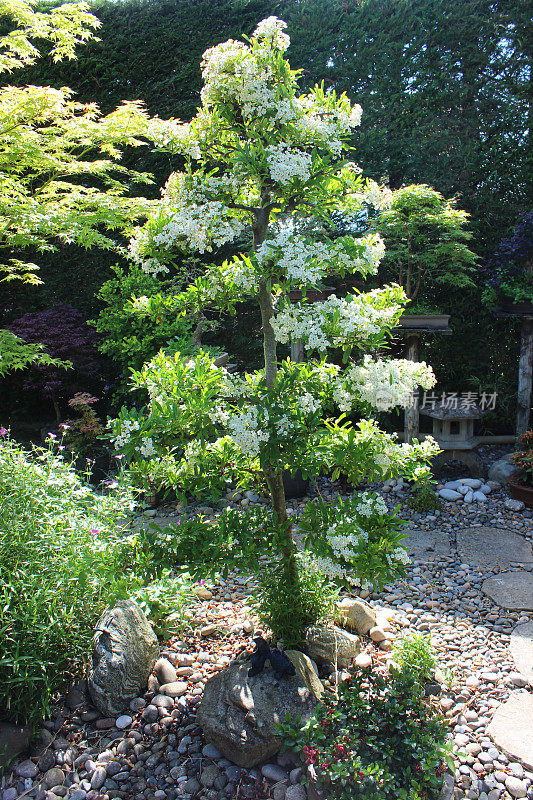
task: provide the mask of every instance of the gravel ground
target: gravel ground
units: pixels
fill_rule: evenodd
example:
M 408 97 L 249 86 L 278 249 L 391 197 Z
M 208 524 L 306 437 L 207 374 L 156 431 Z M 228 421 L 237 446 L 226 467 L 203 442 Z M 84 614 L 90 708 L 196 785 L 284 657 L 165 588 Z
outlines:
M 52 719 L 45 722 L 41 744 L 22 760 L 16 761 L 0 780 L 0 800 L 15 800 L 22 795 L 44 800 L 160 800 L 272 798 L 276 800 L 305 800 L 307 794 L 299 782 L 302 771 L 283 753 L 275 761 L 252 770 L 242 770 L 225 759 L 203 739 L 195 717 L 206 679 L 227 665 L 243 648 L 251 649 L 255 620 L 246 601 L 255 584 L 252 576 L 231 574 L 226 581 L 198 589 L 203 598 L 193 607 L 198 626 L 188 636 L 168 642 L 161 653 L 184 685 L 181 697 L 169 698 L 158 694 L 158 681 L 153 675 L 147 693 L 131 702 L 129 710 L 117 719 L 102 719 L 90 705 L 75 706 L 84 699 L 76 689 L 56 705 Z M 405 489 L 390 490 L 384 496 L 390 507 L 402 502 L 402 516 L 413 529 L 442 531 L 449 536 L 450 552 L 448 556 L 429 556 L 412 561 L 406 579 L 386 586 L 382 593 L 369 596 L 371 602 L 394 611 L 387 642 L 412 631 L 430 633 L 444 680 L 443 693 L 435 700 L 451 724 L 456 753 L 456 797 L 477 800 L 506 800 L 524 797 L 533 798 L 533 774 L 498 751 L 486 732 L 495 709 L 513 693 L 530 691 L 515 666 L 509 650 L 510 633 L 517 624 L 533 620 L 533 615 L 502 610 L 481 592 L 481 582 L 493 573 L 478 572 L 456 555 L 456 529 L 478 525 L 493 525 L 531 539 L 533 527 L 530 512 L 512 512 L 504 507 L 507 491 L 495 489 L 484 506 L 445 503 L 442 511 L 420 515 L 404 507 Z M 377 667 L 386 665 L 390 645 L 377 645 L 368 639 L 363 648 Z M 246 506 L 261 501 L 253 492 L 226 500 L 226 504 Z M 159 524 L 179 513 L 173 506 L 157 510 Z M 339 492 L 325 481 L 320 493 L 334 502 Z M 212 509 L 202 508 L 203 513 L 217 513 Z M 292 502 L 295 514 L 299 504 Z

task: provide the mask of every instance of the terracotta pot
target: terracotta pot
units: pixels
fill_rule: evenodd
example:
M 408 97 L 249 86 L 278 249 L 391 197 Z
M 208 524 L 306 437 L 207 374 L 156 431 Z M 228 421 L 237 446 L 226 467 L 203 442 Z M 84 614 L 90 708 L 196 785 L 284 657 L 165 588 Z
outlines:
M 524 502 L 527 507 L 533 508 L 533 487 L 523 485 L 510 478 L 508 483 L 511 495 L 513 498 Z

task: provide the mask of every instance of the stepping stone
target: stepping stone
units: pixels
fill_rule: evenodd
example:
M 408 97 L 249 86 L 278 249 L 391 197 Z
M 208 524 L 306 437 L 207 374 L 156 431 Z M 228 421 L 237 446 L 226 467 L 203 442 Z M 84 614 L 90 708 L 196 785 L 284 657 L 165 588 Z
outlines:
M 448 555 L 450 551 L 449 539 L 447 534 L 437 531 L 428 531 L 417 529 L 406 529 L 402 532 L 407 534 L 408 538 L 404 539 L 401 544 L 408 549 L 409 555 L 416 559 L 431 559 Z
M 511 696 L 509 700 L 500 706 L 495 712 L 493 718 L 488 727 L 487 731 L 497 747 L 511 760 L 521 762 L 526 769 L 533 770 L 533 694 L 521 691 Z
M 509 610 L 516 610 L 533 611 L 533 573 L 521 571 L 515 572 L 507 572 L 497 576 L 485 580 L 482 586 L 482 591 L 498 605 Z
M 496 569 L 505 570 L 510 569 L 513 564 L 521 563 L 526 564 L 533 564 L 533 548 L 530 542 L 518 534 L 494 527 L 482 526 L 481 527 L 459 528 L 457 532 L 457 549 L 462 561 L 482 571 L 490 571 Z
M 511 635 L 510 646 L 511 653 L 515 662 L 517 669 L 530 684 L 533 688 L 533 622 L 529 622 L 518 626 L 514 629 Z

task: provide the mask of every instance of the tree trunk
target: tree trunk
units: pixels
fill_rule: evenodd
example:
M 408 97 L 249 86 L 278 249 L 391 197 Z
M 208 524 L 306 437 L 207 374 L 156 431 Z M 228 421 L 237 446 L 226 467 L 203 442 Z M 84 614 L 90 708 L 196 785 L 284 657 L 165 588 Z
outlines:
M 521 345 L 519 362 L 518 381 L 517 414 L 516 429 L 516 435 L 520 436 L 528 430 L 531 406 L 532 381 L 533 359 L 533 317 L 525 317 L 522 322 Z
M 274 520 L 280 527 L 280 531 L 283 531 L 281 549 L 287 579 L 293 584 L 297 592 L 299 583 L 297 567 L 295 557 L 296 547 L 291 534 L 292 527 L 288 521 L 282 471 L 268 467 L 264 467 L 264 474 L 271 499 Z M 273 386 L 277 371 L 277 345 L 271 320 L 274 315 L 274 309 L 270 287 L 266 281 L 260 281 L 258 299 L 261 313 L 265 370 L 265 380 L 268 387 Z M 253 228 L 254 240 L 254 249 L 258 248 L 265 239 L 268 228 L 269 214 L 268 209 L 264 208 L 257 214 Z M 263 203 L 268 202 L 268 198 L 263 198 Z

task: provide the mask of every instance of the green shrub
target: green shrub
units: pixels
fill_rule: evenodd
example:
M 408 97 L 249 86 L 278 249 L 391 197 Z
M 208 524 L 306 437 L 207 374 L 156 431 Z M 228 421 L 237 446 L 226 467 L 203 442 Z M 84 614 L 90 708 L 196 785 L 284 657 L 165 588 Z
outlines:
M 414 489 L 407 499 L 407 505 L 414 510 L 420 513 L 442 509 L 442 504 L 430 483 L 423 483 Z
M 305 640 L 306 629 L 333 614 L 338 595 L 338 591 L 328 578 L 298 560 L 299 581 L 297 586 L 288 580 L 282 565 L 259 571 L 259 590 L 250 602 L 257 614 L 261 625 L 271 631 L 275 642 L 281 640 L 286 648 L 301 648 Z
M 172 281 L 163 282 L 156 277 L 145 272 L 138 266 L 134 264 L 127 271 L 117 264 L 112 268 L 116 277 L 105 282 L 97 294 L 104 305 L 97 319 L 91 322 L 102 336 L 99 348 L 102 353 L 110 358 L 119 370 L 117 393 L 121 395 L 129 391 L 130 371 L 139 370 L 160 350 L 170 345 L 185 352 L 193 350 L 192 333 L 197 324 L 193 317 L 186 318 L 175 313 L 166 311 L 162 308 L 161 315 L 157 318 L 135 315 L 128 306 L 133 296 L 151 297 L 156 294 L 170 290 L 172 286 Z
M 52 447 L 26 452 L 0 429 L 4 437 L 0 442 L 0 717 L 18 722 L 39 720 L 46 714 L 53 696 L 82 668 L 88 656 L 94 623 L 107 605 L 140 589 L 151 580 L 144 566 L 135 559 L 134 538 L 124 535 L 116 524 L 133 505 L 132 494 L 126 486 L 106 494 L 97 494 L 88 487 Z
M 432 679 L 434 670 L 436 666 L 436 660 L 432 647 L 430 637 L 422 634 L 415 634 L 402 638 L 396 641 L 394 645 L 394 659 L 401 671 L 411 673 L 419 683 L 426 683 Z
M 287 721 L 281 728 L 287 747 L 296 751 L 305 762 L 309 771 L 326 790 L 328 798 L 340 800 L 436 800 L 439 796 L 447 763 L 450 759 L 446 727 L 442 719 L 436 717 L 422 699 L 417 681 L 412 673 L 398 673 L 385 677 L 373 672 L 359 670 L 340 686 L 338 698 L 328 698 L 318 708 L 314 717 L 304 726 Z

